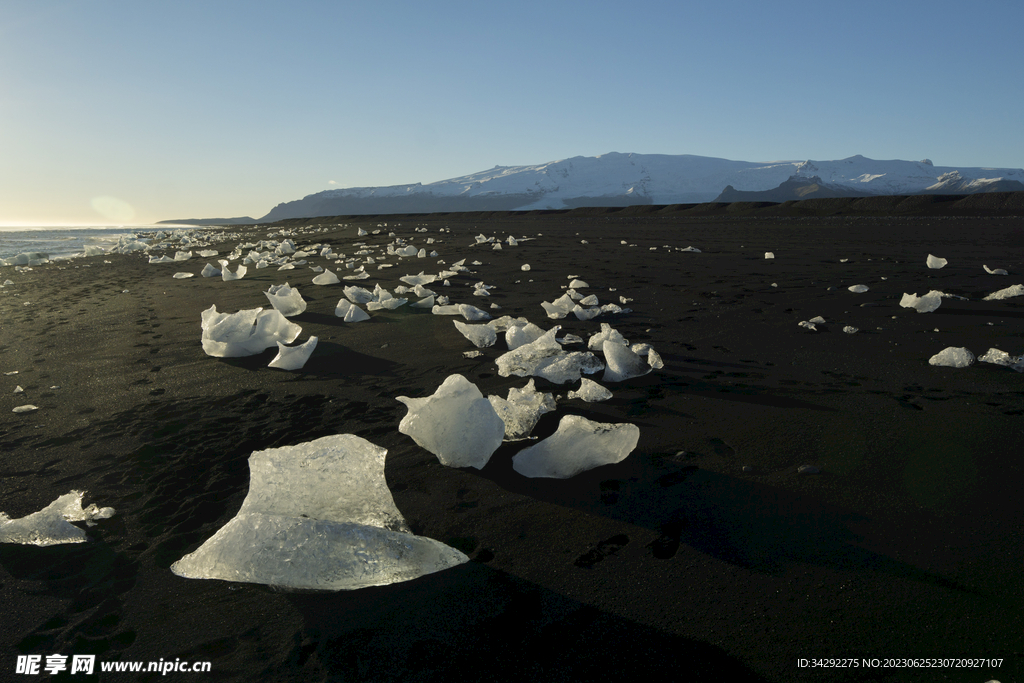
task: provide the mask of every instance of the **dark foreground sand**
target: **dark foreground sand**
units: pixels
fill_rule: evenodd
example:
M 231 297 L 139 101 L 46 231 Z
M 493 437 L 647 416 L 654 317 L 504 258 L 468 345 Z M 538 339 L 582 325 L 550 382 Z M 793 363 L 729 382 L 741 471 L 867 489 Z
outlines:
M 314 287 L 311 270 L 252 269 L 242 281 L 170 278 L 179 269 L 198 273 L 208 259 L 150 266 L 139 256 L 95 257 L 20 274 L 1 269 L 15 284 L 0 291 L 0 372 L 0 396 L 0 510 L 19 518 L 75 488 L 118 514 L 88 529 L 90 543 L 52 547 L 0 546 L 0 680 L 36 680 L 14 674 L 17 654 L 98 654 L 98 661 L 210 660 L 211 674 L 171 673 L 166 681 L 589 681 L 641 676 L 653 680 L 1024 681 L 1024 500 L 1024 375 L 990 364 L 954 369 L 928 366 L 928 358 L 949 345 L 1024 353 L 1024 298 L 982 303 L 983 295 L 1023 281 L 1024 219 L 1011 217 L 729 218 L 591 211 L 551 214 L 389 218 L 388 229 L 418 244 L 433 236 L 444 261 L 480 260 L 474 274 L 452 278 L 451 298 L 551 326 L 539 304 L 558 297 L 570 274 L 586 280 L 602 301 L 631 297 L 632 314 L 560 323 L 586 339 L 606 319 L 632 342 L 649 341 L 664 357 L 665 369 L 616 385 L 605 404 L 564 400 L 534 431 L 546 437 L 565 413 L 640 426 L 639 447 L 624 461 L 563 481 L 523 479 L 510 466 L 522 443 L 503 445 L 483 470 L 447 468 L 396 429 L 406 410 L 394 397 L 429 395 L 449 374 L 462 373 L 489 395 L 526 382 L 498 376 L 494 360 L 504 349 L 503 340 L 475 360 L 449 318 L 403 308 L 348 326 L 332 315 L 344 285 Z M 406 583 L 339 593 L 291 592 L 255 585 L 178 578 L 168 568 L 234 516 L 246 494 L 251 451 L 352 432 L 388 449 L 386 476 L 397 505 L 415 531 L 463 550 L 472 562 Z M 272 352 L 246 359 L 211 359 L 200 350 L 200 311 L 215 303 L 222 312 L 268 305 L 261 291 L 288 280 L 310 303 L 296 322 L 321 342 L 303 371 L 267 369 Z M 1001 668 L 801 669 L 798 659 L 835 658 L 998 658 Z M 374 229 L 380 219 L 315 220 L 332 230 L 295 238 L 351 254 L 357 225 Z M 934 289 L 960 295 L 929 315 L 898 307 L 901 294 Z M 356 285 L 394 287 L 401 275 L 438 270 L 432 259 L 412 259 Z M 539 238 L 501 251 L 470 245 L 478 234 Z M 467 283 L 495 284 L 490 301 L 473 297 Z M 796 325 L 819 314 L 829 321 L 813 334 Z M 161 680 L 162 676 L 109 673 L 110 681 Z M 942 271 L 925 268 L 928 252 L 950 260 Z M 538 387 L 564 396 L 570 388 L 537 380 Z M 247 239 L 262 239 L 271 228 L 245 228 Z M 981 264 L 1010 270 L 1010 277 L 987 275 Z M 12 414 L 22 402 L 40 406 L 33 414 Z M 801 465 L 818 466 L 820 475 L 797 475 Z M 854 283 L 871 287 L 864 295 L 846 291 Z M 387 232 L 363 241 L 386 244 Z

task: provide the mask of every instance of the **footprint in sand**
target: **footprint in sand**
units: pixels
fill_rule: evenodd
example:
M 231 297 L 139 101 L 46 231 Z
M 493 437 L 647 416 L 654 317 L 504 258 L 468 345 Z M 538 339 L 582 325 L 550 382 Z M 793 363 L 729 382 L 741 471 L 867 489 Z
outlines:
M 656 559 L 669 559 L 675 556 L 679 548 L 681 535 L 685 525 L 684 520 L 672 520 L 662 525 L 660 536 L 648 545 Z
M 616 553 L 623 547 L 628 544 L 630 540 L 628 536 L 624 534 L 619 534 L 608 539 L 598 544 L 598 545 L 579 557 L 574 562 L 575 566 L 588 569 L 593 567 L 607 557 Z

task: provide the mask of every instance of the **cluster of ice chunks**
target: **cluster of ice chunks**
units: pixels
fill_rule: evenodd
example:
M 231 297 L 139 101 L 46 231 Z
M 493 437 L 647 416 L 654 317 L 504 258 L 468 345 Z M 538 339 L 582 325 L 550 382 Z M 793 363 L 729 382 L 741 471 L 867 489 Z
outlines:
M 258 354 L 280 342 L 290 343 L 296 339 L 302 330 L 300 326 L 290 322 L 277 310 L 265 311 L 261 308 L 244 310 L 231 314 L 221 313 L 216 310 L 216 304 L 202 312 L 202 346 L 205 354 L 216 357 L 238 357 Z
M 286 317 L 292 317 L 300 314 L 306 310 L 307 305 L 296 288 L 291 288 L 287 282 L 282 285 L 272 285 L 265 294 L 273 307 L 276 310 Z
M 518 347 L 504 354 L 496 359 L 500 377 L 507 377 L 511 375 L 522 376 L 538 376 L 557 384 L 579 381 L 582 373 L 592 374 L 604 369 L 605 365 L 590 352 L 566 352 L 554 337 L 560 328 L 556 326 L 533 341 Z
M 587 470 L 600 466 L 620 462 L 634 450 L 639 440 L 639 428 L 629 423 L 618 424 L 598 423 L 576 415 L 565 415 L 561 419 L 554 434 L 532 446 L 522 450 L 513 457 L 513 468 L 524 476 L 532 478 L 568 478 Z
M 948 347 L 943 350 L 929 359 L 929 365 L 962 368 L 967 367 L 974 363 L 975 357 L 968 349 L 961 347 Z
M 900 307 L 913 308 L 920 313 L 927 313 L 932 312 L 940 307 L 942 300 L 942 292 L 936 290 L 932 290 L 927 294 L 919 297 L 915 294 L 910 294 L 904 293 L 900 302 Z
M 484 398 L 478 388 L 461 375 L 453 374 L 446 379 L 431 396 L 423 398 L 396 397 L 408 407 L 408 412 L 399 425 L 399 431 L 411 437 L 417 444 L 437 456 L 440 462 L 446 466 L 483 468 L 502 442 L 505 434 L 505 424 L 488 399 Z
M 1020 372 L 1024 372 L 1024 355 L 1020 356 L 1013 356 L 1008 353 L 996 348 L 990 348 L 988 351 L 977 359 L 978 361 L 1005 366 Z
M 346 299 L 340 299 L 335 309 L 335 316 L 343 318 L 344 322 L 358 322 L 367 320 L 371 317 L 357 305 Z
M 298 445 L 255 452 L 250 456 L 250 489 L 237 515 L 199 548 L 173 564 L 170 569 L 179 576 L 256 583 L 303 589 L 348 590 L 409 580 L 469 561 L 463 553 L 435 540 L 413 535 L 394 503 L 383 474 L 386 450 L 353 434 L 331 436 Z
M 11 257 L 0 260 L 0 265 L 13 266 L 39 266 L 49 262 L 48 253 L 38 252 L 23 252 Z
M 76 521 L 83 521 L 92 526 L 95 519 L 105 519 L 113 516 L 115 510 L 109 507 L 98 508 L 94 503 L 84 510 L 81 503 L 84 492 L 75 490 L 61 496 L 41 510 L 22 518 L 12 519 L 0 511 L 0 542 L 44 546 L 86 542 L 85 531 L 69 523 Z

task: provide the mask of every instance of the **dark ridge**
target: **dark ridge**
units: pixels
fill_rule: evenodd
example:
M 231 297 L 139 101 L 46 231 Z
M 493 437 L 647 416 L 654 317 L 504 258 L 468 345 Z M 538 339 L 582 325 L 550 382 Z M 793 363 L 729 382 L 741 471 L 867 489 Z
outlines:
M 874 216 L 1024 216 L 1024 192 L 994 192 L 969 195 L 896 195 L 856 197 L 815 198 L 782 202 L 752 201 L 659 205 L 644 204 L 621 207 L 602 206 L 524 211 L 485 211 L 321 216 L 285 219 L 272 224 L 284 226 L 295 226 L 354 220 L 436 220 L 481 221 L 505 218 L 554 216 L 579 217 L 626 216 L 731 217 L 775 218 L 780 217 Z

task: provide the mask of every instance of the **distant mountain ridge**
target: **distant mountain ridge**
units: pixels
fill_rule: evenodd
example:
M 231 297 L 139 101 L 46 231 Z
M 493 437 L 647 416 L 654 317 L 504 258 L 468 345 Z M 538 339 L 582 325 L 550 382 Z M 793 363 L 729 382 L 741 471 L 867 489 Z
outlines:
M 750 162 L 691 155 L 625 154 L 615 152 L 594 157 L 579 156 L 537 165 L 494 168 L 438 182 L 376 187 L 359 187 L 327 190 L 275 206 L 260 222 L 306 217 L 375 214 L 562 209 L 589 206 L 612 206 L 690 204 L 718 201 L 728 187 L 735 193 L 770 193 L 779 199 L 749 196 L 739 200 L 778 201 L 814 197 L 850 197 L 884 195 L 957 194 L 1024 189 L 1024 169 L 934 166 L 931 161 L 875 160 L 858 155 L 835 161 L 796 161 Z

